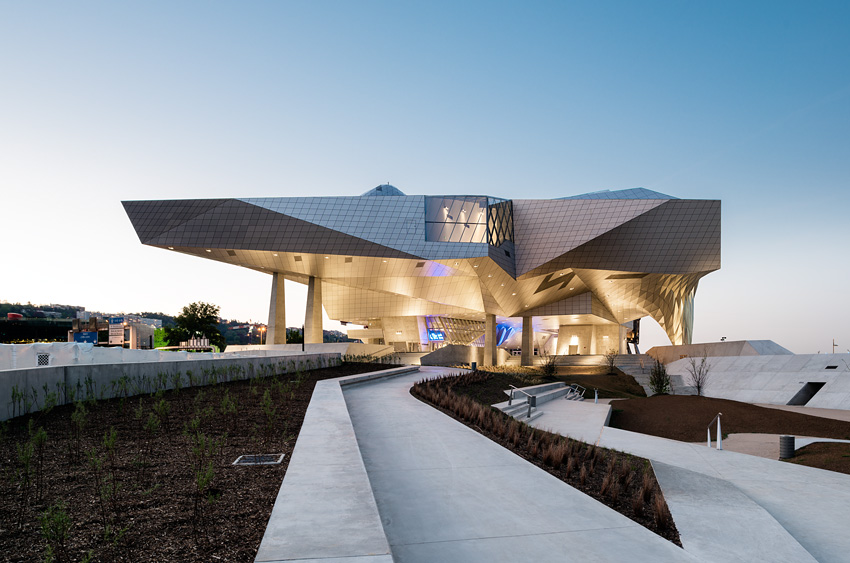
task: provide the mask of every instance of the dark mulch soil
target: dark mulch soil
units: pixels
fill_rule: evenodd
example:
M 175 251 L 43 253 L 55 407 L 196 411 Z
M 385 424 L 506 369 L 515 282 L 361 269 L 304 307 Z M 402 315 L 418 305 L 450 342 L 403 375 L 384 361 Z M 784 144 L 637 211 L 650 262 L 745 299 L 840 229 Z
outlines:
M 615 373 L 609 375 L 607 366 L 577 366 L 575 367 L 559 367 L 556 378 L 568 384 L 576 383 L 586 388 L 585 398 L 594 398 L 594 388 L 599 390 L 599 398 L 637 398 L 646 396 L 645 392 L 633 377 L 615 368 Z
M 797 464 L 824 469 L 841 473 L 850 474 L 850 444 L 842 443 L 815 443 L 801 449 L 796 452 L 795 457 L 784 461 Z
M 315 385 L 319 380 L 383 369 L 393 366 L 355 363 L 303 373 L 299 384 L 295 374 L 165 392 L 158 397 L 147 395 L 87 403 L 88 414 L 78 452 L 71 434 L 73 405 L 60 406 L 47 413 L 11 419 L 0 442 L 0 561 L 42 561 L 46 550 L 38 516 L 56 501 L 65 501 L 71 525 L 60 561 L 81 561 L 90 551 L 93 561 L 164 562 L 253 561 Z M 198 514 L 193 513 L 196 485 L 190 434 L 183 429 L 196 417 L 200 424 L 196 432 L 224 442 L 214 459 L 214 480 L 200 497 Z M 28 421 L 32 417 L 34 430 L 42 426 L 47 433 L 43 456 L 41 486 L 33 482 L 28 499 L 23 494 L 18 448 L 29 441 Z M 103 444 L 105 430 L 117 430 L 114 470 L 115 496 L 103 503 L 96 485 L 98 474 L 86 458 L 90 450 L 103 460 L 100 478 L 104 484 L 112 484 L 112 467 Z M 243 467 L 230 465 L 240 454 L 286 453 L 281 465 Z M 170 412 L 146 430 L 155 403 L 165 400 Z M 107 522 L 113 531 L 126 529 L 122 537 L 112 542 L 105 540 Z M 227 397 L 237 405 L 236 413 L 223 412 Z M 266 392 L 271 400 L 262 406 Z
M 512 386 L 519 387 L 562 381 L 568 385 L 575 383 L 586 388 L 585 398 L 593 398 L 595 389 L 599 389 L 599 398 L 625 398 L 646 397 L 642 387 L 630 376 L 616 369 L 614 374 L 608 374 L 605 366 L 583 366 L 581 367 L 559 367 L 556 376 L 537 376 L 530 374 L 516 374 L 497 372 L 488 372 L 486 368 L 479 370 L 492 376 L 485 381 L 474 385 L 456 387 L 456 392 L 467 395 L 479 402 L 490 405 L 506 401 L 509 397 L 503 392 Z
M 694 396 L 681 396 L 661 395 L 647 398 L 619 400 L 612 403 L 613 411 L 610 423 L 612 427 L 688 442 L 706 441 L 706 427 L 718 412 L 722 413 L 721 426 L 723 434 L 742 433 L 761 433 L 809 436 L 844 439 L 850 439 L 850 422 L 840 421 L 763 407 L 729 400 Z
M 473 409 L 468 410 L 450 397 L 471 398 L 479 405 L 489 409 L 489 397 L 483 402 L 476 398 L 486 396 L 507 381 L 506 374 L 483 373 L 479 371 L 457 378 L 457 384 L 442 385 L 436 382 L 448 395 L 441 404 L 428 399 L 434 395 L 420 383 L 411 389 L 411 394 L 487 437 L 598 501 L 603 503 L 675 544 L 681 547 L 678 530 L 671 518 L 662 526 L 656 525 L 653 502 L 641 503 L 639 513 L 635 511 L 633 499 L 637 496 L 644 473 L 651 481 L 652 498 L 659 496 L 662 501 L 664 511 L 669 512 L 649 461 L 643 458 L 590 445 L 532 428 L 494 410 L 494 418 L 509 424 L 515 424 L 522 432 L 513 440 L 498 432 L 492 422 L 480 424 Z M 555 466 L 545 454 L 545 448 L 536 445 L 543 443 L 557 443 L 564 440 L 568 444 L 573 444 L 577 462 L 573 471 L 567 476 L 565 460 Z M 607 466 L 613 456 L 613 475 L 631 474 L 628 481 L 620 480 L 620 494 L 616 500 L 601 492 L 602 484 L 608 471 Z M 585 482 L 580 482 L 580 469 L 583 465 L 588 470 Z M 598 449 L 599 454 L 598 463 L 590 463 Z

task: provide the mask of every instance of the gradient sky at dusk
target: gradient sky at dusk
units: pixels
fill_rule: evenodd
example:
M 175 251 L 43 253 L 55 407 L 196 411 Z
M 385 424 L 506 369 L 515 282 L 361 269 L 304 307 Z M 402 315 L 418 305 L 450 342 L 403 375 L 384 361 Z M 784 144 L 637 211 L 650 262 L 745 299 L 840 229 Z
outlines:
M 0 236 L 3 242 L 0 300 L 76 304 L 107 312 L 152 310 L 176 314 L 183 305 L 200 299 L 221 305 L 224 318 L 267 320 L 270 276 L 141 245 L 119 202 L 131 199 L 357 195 L 387 180 L 409 194 L 482 194 L 510 198 L 554 198 L 598 190 L 643 187 L 684 198 L 722 199 L 722 269 L 702 280 L 697 294 L 694 342 L 769 338 L 797 353 L 830 352 L 833 337 L 842 352 L 850 348 L 848 289 L 850 208 L 850 3 L 844 2 L 404 2 L 0 2 Z M 294 283 L 288 289 L 288 325 L 301 325 L 306 290 Z M 664 341 L 659 329 L 646 322 L 642 349 Z

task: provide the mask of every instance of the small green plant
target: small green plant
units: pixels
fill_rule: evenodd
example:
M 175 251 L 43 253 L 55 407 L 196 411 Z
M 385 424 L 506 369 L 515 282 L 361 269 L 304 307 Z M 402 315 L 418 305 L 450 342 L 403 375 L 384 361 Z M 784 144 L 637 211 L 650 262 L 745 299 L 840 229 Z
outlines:
M 203 501 L 210 499 L 212 484 L 215 478 L 215 458 L 222 450 L 226 437 L 215 438 L 206 435 L 200 431 L 200 421 L 199 417 L 194 417 L 187 425 L 184 431 L 189 438 L 190 450 L 190 457 L 192 461 L 193 503 L 193 531 L 197 540 L 200 527 L 204 520 Z
M 669 394 L 671 391 L 671 381 L 670 377 L 667 373 L 665 365 L 657 360 L 651 370 L 649 384 L 650 389 L 654 395 Z
M 31 440 L 17 446 L 17 455 L 19 467 L 17 473 L 17 480 L 20 492 L 18 515 L 18 525 L 20 529 L 23 526 L 24 514 L 29 505 L 32 480 L 33 445 Z
M 264 393 L 261 402 L 261 407 L 266 418 L 266 432 L 269 437 L 272 434 L 277 420 L 277 410 L 273 402 L 270 391 L 267 389 Z
M 45 562 L 58 563 L 62 563 L 68 560 L 66 548 L 66 544 L 71 526 L 71 521 L 67 513 L 67 507 L 63 501 L 57 501 L 40 514 L 39 519 L 41 530 L 41 534 L 47 544 L 45 554 Z
M 169 429 L 169 423 L 170 403 L 164 398 L 162 398 L 155 402 L 154 401 L 153 411 L 159 419 L 167 433 Z M 158 392 L 157 397 L 160 396 Z
M 70 460 L 72 464 L 78 462 L 81 456 L 82 447 L 81 442 L 83 433 L 88 421 L 88 411 L 82 401 L 75 402 L 75 409 L 71 415 L 70 419 L 71 423 L 71 431 L 72 439 L 71 443 Z
M 30 440 L 33 447 L 35 459 L 35 481 L 36 497 L 39 502 L 43 497 L 43 465 L 45 445 L 47 440 L 47 433 L 42 426 L 35 431 L 33 431 L 32 419 L 29 423 Z

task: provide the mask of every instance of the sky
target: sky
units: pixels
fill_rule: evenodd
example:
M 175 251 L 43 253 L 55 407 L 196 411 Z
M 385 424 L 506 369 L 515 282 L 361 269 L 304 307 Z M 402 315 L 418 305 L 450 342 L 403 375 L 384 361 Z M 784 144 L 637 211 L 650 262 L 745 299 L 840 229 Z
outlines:
M 850 2 L 383 2 L 367 0 L 355 2 L 18 2 L 0 0 L 0 301 L 74 304 L 105 312 L 160 311 L 175 315 L 185 304 L 201 300 L 220 305 L 222 317 L 266 322 L 271 281 L 268 275 L 141 245 L 122 207 L 121 200 L 356 195 L 387 181 L 409 194 L 481 194 L 509 198 L 553 198 L 606 189 L 642 187 L 679 197 L 722 200 L 722 268 L 702 279 L 695 300 L 694 342 L 768 338 L 799 354 L 850 350 L 848 291 L 850 215 Z M 287 325 L 302 323 L 306 287 L 287 283 Z M 657 324 L 643 323 L 642 348 L 668 343 Z

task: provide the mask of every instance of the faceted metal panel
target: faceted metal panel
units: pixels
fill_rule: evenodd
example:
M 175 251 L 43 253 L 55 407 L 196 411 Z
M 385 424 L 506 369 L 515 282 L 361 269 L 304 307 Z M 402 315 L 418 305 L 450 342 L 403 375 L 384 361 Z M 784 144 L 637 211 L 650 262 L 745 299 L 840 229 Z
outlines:
M 224 199 L 210 199 L 208 200 L 174 200 L 152 201 L 127 201 L 122 203 L 142 243 L 147 244 L 152 238 L 180 225 L 230 200 Z
M 656 207 L 663 204 L 668 200 L 513 200 L 517 276 L 521 276 L 592 240 Z M 565 264 L 554 267 L 571 267 Z
M 426 240 L 425 209 L 425 196 L 398 196 L 394 197 L 316 197 L 243 199 L 242 201 L 378 244 L 426 259 L 463 258 L 487 255 L 486 243 L 458 242 L 434 242 Z
M 523 252 L 519 250 L 518 274 L 536 274 L 555 268 L 588 268 L 634 272 L 678 273 L 683 274 L 712 271 L 720 268 L 720 202 L 708 200 L 669 200 L 583 243 L 556 257 L 552 257 L 543 264 L 535 265 L 523 258 Z M 622 202 L 615 202 L 615 215 Z

